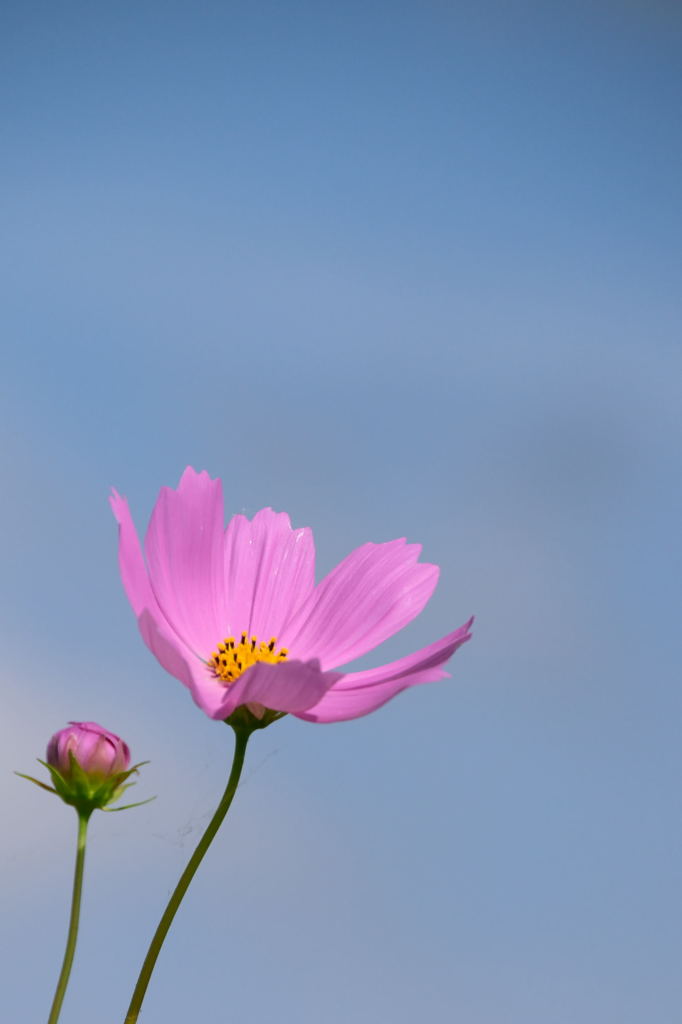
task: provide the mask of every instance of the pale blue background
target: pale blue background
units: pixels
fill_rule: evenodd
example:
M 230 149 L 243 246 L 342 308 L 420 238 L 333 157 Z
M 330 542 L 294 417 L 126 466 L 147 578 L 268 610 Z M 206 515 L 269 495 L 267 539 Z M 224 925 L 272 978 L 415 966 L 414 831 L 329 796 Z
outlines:
M 93 820 L 81 940 L 63 1024 L 121 1023 L 138 966 L 165 899 L 224 785 L 231 733 L 205 717 L 144 649 L 119 583 L 107 489 L 117 485 L 144 526 L 160 485 L 175 484 L 187 462 L 224 478 L 229 513 L 270 504 L 315 529 L 322 572 L 359 543 L 405 535 L 442 567 L 441 584 L 424 615 L 365 664 L 397 658 L 478 614 L 474 641 L 454 657 L 452 680 L 405 694 L 377 714 L 347 725 L 315 726 L 288 719 L 256 738 L 233 815 L 196 880 L 160 960 L 141 1022 L 222 1024 L 414 1024 L 677 1024 L 681 1015 L 680 582 L 681 465 L 680 236 L 682 15 L 677 1 L 340 3 L 20 2 L 2 5 L 2 429 L 2 743 L 2 1019 L 23 1024 L 45 1021 L 64 941 L 75 826 L 72 812 L 10 774 L 32 770 L 50 734 L 71 718 L 93 718 L 126 736 L 137 759 L 150 758 L 137 792 L 159 796 L 149 807 Z

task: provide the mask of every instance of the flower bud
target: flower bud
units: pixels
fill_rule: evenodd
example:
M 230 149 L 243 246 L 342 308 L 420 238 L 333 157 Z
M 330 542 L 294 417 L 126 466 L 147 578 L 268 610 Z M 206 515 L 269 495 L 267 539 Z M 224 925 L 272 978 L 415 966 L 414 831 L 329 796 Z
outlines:
M 46 757 L 47 763 L 57 770 L 66 781 L 73 778 L 72 756 L 85 774 L 105 778 L 125 771 L 130 763 L 130 752 L 128 747 L 120 737 L 93 722 L 70 722 L 69 727 L 61 730 L 53 735 L 48 744 Z
M 65 802 L 75 807 L 80 814 L 88 816 L 96 809 L 102 809 L 118 799 L 133 783 L 130 779 L 146 761 L 130 766 L 130 752 L 126 743 L 115 734 L 92 722 L 70 722 L 68 727 L 52 735 L 47 747 L 46 761 L 41 763 L 49 770 L 52 787 L 29 775 L 15 773 L 44 789 L 57 795 Z M 117 810 L 127 808 L 117 807 L 110 809 Z M 132 804 L 125 807 L 139 806 Z

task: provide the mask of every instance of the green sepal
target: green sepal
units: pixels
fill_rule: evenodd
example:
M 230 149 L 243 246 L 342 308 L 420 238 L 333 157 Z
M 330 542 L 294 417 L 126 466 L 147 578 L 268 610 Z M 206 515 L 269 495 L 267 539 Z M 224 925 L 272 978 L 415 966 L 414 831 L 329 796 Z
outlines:
M 137 774 L 140 767 L 150 762 L 141 762 L 124 771 L 107 776 L 95 772 L 91 773 L 86 772 L 76 759 L 72 751 L 68 751 L 70 767 L 68 777 L 46 761 L 36 759 L 49 771 L 54 789 L 34 778 L 17 772 L 16 774 L 28 779 L 49 792 L 57 794 L 65 803 L 75 807 L 80 814 L 90 815 L 94 809 L 105 809 L 107 805 L 119 799 L 123 792 L 136 783 L 127 781 L 132 774 Z M 110 809 L 123 810 L 140 804 L 131 804 L 124 807 Z
M 249 734 L 254 731 L 268 727 L 269 725 L 285 716 L 288 713 L 265 708 L 262 718 L 258 718 L 250 711 L 246 705 L 239 705 L 232 713 L 229 717 L 223 720 L 237 732 L 245 732 Z
M 59 795 L 56 790 L 49 786 L 43 782 L 33 777 L 15 770 L 14 774 L 31 782 L 35 784 L 41 788 L 55 795 Z
M 121 811 L 141 806 L 152 802 L 156 799 L 156 795 L 144 800 L 130 804 L 125 805 L 118 807 L 103 807 L 102 810 L 109 813 Z

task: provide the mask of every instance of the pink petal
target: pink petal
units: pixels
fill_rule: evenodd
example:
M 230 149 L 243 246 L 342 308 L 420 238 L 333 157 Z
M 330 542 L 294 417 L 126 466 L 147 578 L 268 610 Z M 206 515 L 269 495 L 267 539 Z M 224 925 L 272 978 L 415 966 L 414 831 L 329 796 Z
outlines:
M 252 521 L 241 515 L 233 516 L 225 532 L 224 551 L 228 617 L 223 631 L 216 641 L 230 635 L 237 637 L 244 632 L 267 642 L 273 636 L 279 640 L 284 621 L 312 592 L 314 585 L 314 545 L 311 531 L 307 528 L 292 530 L 288 515 L 265 508 L 258 512 Z
M 416 562 L 421 549 L 419 545 L 409 545 L 402 539 L 382 544 L 368 543 L 358 548 L 348 556 L 319 584 L 299 611 L 287 622 L 281 640 L 300 659 L 318 656 L 324 669 L 336 667 L 364 654 L 391 636 L 413 619 L 423 608 L 435 588 L 439 571 L 437 566 Z
M 177 635 L 165 618 L 152 591 L 137 535 L 126 500 L 114 490 L 110 499 L 111 506 L 119 525 L 119 561 L 124 588 L 138 620 L 138 624 L 143 640 L 165 669 L 187 686 L 192 685 L 192 674 L 188 665 L 193 656 L 182 640 Z
M 138 615 L 146 608 L 158 610 L 158 605 L 150 586 L 147 570 L 142 554 L 137 534 L 126 499 L 120 496 L 113 488 L 110 503 L 114 515 L 119 525 L 119 562 L 122 580 L 127 596 L 136 615 Z
M 223 534 L 223 502 L 221 481 L 211 479 L 206 472 L 197 473 L 189 466 L 184 472 L 177 490 L 162 488 L 151 518 L 145 541 L 145 549 L 152 589 L 164 616 L 189 647 L 202 657 L 207 657 L 224 634 L 225 610 L 225 595 L 222 554 Z
M 146 645 L 155 656 L 164 669 L 193 691 L 195 684 L 195 675 L 201 670 L 203 663 L 193 654 L 173 631 L 161 614 L 156 615 L 146 608 L 138 618 L 138 626 L 142 637 Z
M 213 719 L 225 719 L 239 706 L 245 704 L 260 704 L 273 710 L 292 712 L 302 711 L 318 703 L 327 690 L 337 682 L 340 677 L 338 673 L 331 672 L 323 673 L 315 659 L 308 662 L 292 661 L 275 665 L 260 662 L 246 670 L 233 685 L 226 686 L 214 678 L 208 669 L 195 674 L 192 693 L 196 703 Z
M 470 628 L 474 619 L 470 619 L 464 626 L 421 650 L 389 664 L 376 668 L 344 675 L 321 699 L 317 705 L 303 712 L 296 712 L 297 717 L 314 722 L 335 722 L 359 717 L 375 710 L 407 687 L 446 678 L 449 674 L 440 668 L 459 647 L 471 638 Z

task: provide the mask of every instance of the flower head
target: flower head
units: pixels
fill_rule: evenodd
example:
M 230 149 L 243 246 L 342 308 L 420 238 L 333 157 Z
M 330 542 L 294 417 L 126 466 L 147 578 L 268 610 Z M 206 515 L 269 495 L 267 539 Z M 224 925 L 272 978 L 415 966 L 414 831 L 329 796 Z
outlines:
M 245 706 L 263 725 L 287 712 L 309 721 L 328 722 L 350 719 L 369 713 L 409 686 L 445 678 L 444 664 L 468 638 L 472 620 L 424 649 L 379 668 L 343 674 L 336 669 L 373 649 L 411 621 L 428 602 L 437 582 L 438 566 L 418 562 L 420 547 L 401 540 L 360 546 L 315 586 L 313 537 L 309 528 L 292 530 L 288 515 L 264 508 L 251 520 L 236 514 L 225 529 L 221 481 L 187 467 L 176 490 L 163 488 L 155 505 L 145 539 L 145 561 L 126 500 L 114 491 L 110 502 L 119 526 L 119 559 L 123 583 L 146 644 L 164 668 L 188 687 L 197 705 L 212 718 L 223 721 Z

